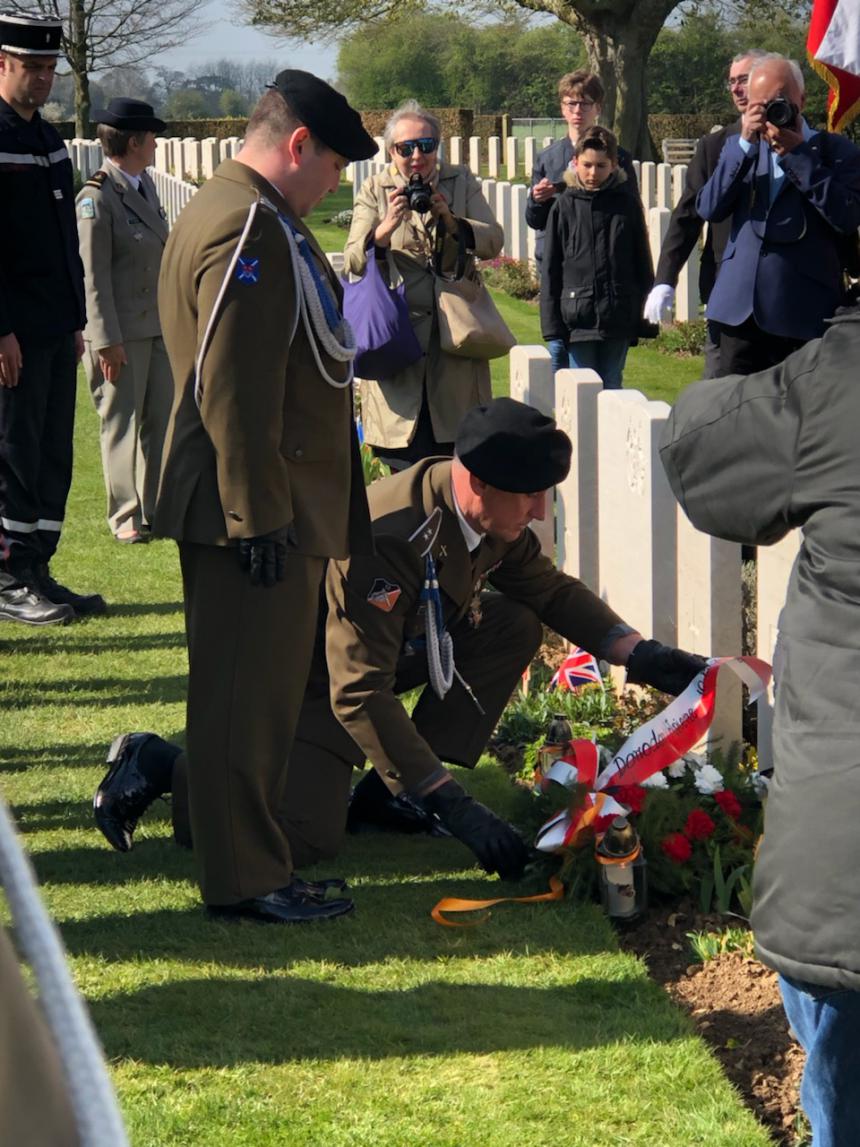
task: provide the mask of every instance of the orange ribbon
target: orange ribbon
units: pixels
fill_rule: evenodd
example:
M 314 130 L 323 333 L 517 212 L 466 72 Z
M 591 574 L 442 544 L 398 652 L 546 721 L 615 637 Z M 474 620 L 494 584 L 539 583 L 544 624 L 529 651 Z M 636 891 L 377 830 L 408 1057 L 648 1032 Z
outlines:
M 436 923 L 450 927 L 465 927 L 472 926 L 485 922 L 492 914 L 488 911 L 476 919 L 464 921 L 452 921 L 445 918 L 443 913 L 448 912 L 454 913 L 475 911 L 490 908 L 501 903 L 533 903 L 562 900 L 564 895 L 564 885 L 557 876 L 551 876 L 549 882 L 550 892 L 522 897 L 505 897 L 483 900 L 473 900 L 448 897 L 439 900 L 432 910 L 431 915 Z

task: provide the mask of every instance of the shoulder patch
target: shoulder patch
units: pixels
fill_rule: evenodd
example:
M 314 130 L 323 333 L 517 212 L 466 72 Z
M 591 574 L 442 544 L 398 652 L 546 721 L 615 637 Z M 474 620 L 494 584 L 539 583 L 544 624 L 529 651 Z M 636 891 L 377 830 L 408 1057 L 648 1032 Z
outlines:
M 259 280 L 260 273 L 259 262 L 259 258 L 239 256 L 236 266 L 235 275 L 236 279 L 241 283 L 250 284 L 256 284 Z
M 375 579 L 367 596 L 368 603 L 384 612 L 391 612 L 402 593 L 401 587 L 397 584 L 380 577 Z
M 91 197 L 86 197 L 81 199 L 78 205 L 79 211 L 79 217 L 83 219 L 95 218 L 95 211 L 94 202 Z
M 85 182 L 84 186 L 88 187 L 92 187 L 100 190 L 108 177 L 106 172 L 102 170 L 98 170 Z
M 409 541 L 413 543 L 418 551 L 420 556 L 424 557 L 431 550 L 441 528 L 442 516 L 442 508 L 437 506 L 409 537 Z

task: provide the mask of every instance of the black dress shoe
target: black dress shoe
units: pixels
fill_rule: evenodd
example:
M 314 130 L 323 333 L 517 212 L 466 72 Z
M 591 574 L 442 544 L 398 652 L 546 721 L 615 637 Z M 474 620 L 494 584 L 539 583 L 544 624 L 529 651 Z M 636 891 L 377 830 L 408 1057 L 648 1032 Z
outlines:
M 319 881 L 307 881 L 295 875 L 290 887 L 295 891 L 309 899 L 321 902 L 326 899 L 329 890 L 344 891 L 348 886 L 346 880 L 341 878 L 330 878 Z
M 207 905 L 207 911 L 211 916 L 232 919 L 246 917 L 261 923 L 306 923 L 339 917 L 353 911 L 355 903 L 349 898 L 321 899 L 308 893 L 309 883 L 294 878 L 291 884 L 267 894 L 242 901 L 236 904 L 225 906 Z
M 54 604 L 70 606 L 76 616 L 88 616 L 106 613 L 107 606 L 102 596 L 98 594 L 79 594 L 60 584 L 51 576 L 47 563 L 39 563 L 33 567 L 33 581 L 40 594 Z
M 141 763 L 141 757 L 149 745 L 150 750 L 165 754 L 170 753 L 173 760 L 180 750 L 151 733 L 131 733 L 118 736 L 111 745 L 106 760 L 111 767 L 96 791 L 93 801 L 94 816 L 97 826 L 113 848 L 126 853 L 132 848 L 134 831 L 141 815 L 165 790 L 162 784 L 156 784 Z
M 347 819 L 347 832 L 356 833 L 371 829 L 412 834 L 423 833 L 435 836 L 451 836 L 436 816 L 427 812 L 417 801 L 404 793 L 393 795 L 375 770 L 371 769 L 357 784 L 351 794 Z
M 26 584 L 17 583 L 0 590 L 0 620 L 16 621 L 31 625 L 39 626 L 68 623 L 74 616 L 74 610 L 68 605 L 54 603 Z

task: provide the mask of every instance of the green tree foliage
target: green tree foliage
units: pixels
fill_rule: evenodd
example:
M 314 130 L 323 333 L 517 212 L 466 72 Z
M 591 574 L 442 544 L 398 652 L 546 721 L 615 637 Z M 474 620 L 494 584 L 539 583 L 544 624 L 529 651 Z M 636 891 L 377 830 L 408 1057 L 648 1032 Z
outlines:
M 560 75 L 585 63 L 585 53 L 580 36 L 562 24 L 529 29 L 522 17 L 488 25 L 474 25 L 457 16 L 424 15 L 359 28 L 342 40 L 338 58 L 339 84 L 352 102 L 363 108 L 395 107 L 406 98 L 415 98 L 427 106 L 465 107 L 480 111 L 504 111 L 518 116 L 558 115 L 556 84 Z
M 220 94 L 218 102 L 220 114 L 225 117 L 240 117 L 246 115 L 248 111 L 248 102 L 242 94 L 233 89 L 225 89 Z
M 163 111 L 165 118 L 178 120 L 207 118 L 210 114 L 209 105 L 205 94 L 201 91 L 189 88 L 173 92 L 166 101 Z

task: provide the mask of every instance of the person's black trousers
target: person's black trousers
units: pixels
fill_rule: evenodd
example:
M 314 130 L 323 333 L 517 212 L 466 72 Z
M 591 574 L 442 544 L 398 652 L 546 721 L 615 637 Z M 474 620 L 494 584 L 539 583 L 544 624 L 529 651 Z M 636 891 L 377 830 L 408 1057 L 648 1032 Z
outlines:
M 24 364 L 16 388 L 0 387 L 0 525 L 10 547 L 9 567 L 50 561 L 58 546 L 72 474 L 77 365 L 73 333 L 57 336 L 19 339 Z

